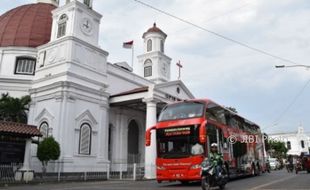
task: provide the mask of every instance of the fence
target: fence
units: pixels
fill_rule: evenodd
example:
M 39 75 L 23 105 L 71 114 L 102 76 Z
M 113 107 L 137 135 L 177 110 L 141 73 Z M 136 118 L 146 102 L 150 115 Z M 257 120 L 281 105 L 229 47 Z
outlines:
M 137 163 L 132 164 L 116 163 L 111 163 L 113 164 L 108 164 L 103 168 L 98 169 L 93 166 L 84 166 L 78 165 L 82 168 L 85 168 L 85 171 L 77 171 L 71 170 L 74 172 L 63 172 L 59 169 L 56 169 L 58 172 L 47 172 L 44 174 L 41 172 L 34 172 L 34 178 L 32 182 L 36 182 L 40 183 L 45 182 L 52 182 L 75 181 L 79 181 L 102 180 L 142 180 L 144 177 L 146 165 Z M 22 183 L 15 180 L 15 174 L 18 169 L 23 166 L 20 164 L 12 164 L 8 165 L 0 165 L 0 184 L 18 183 Z M 56 168 L 61 168 L 61 163 L 57 163 Z M 151 166 L 152 167 L 155 171 L 155 167 Z
M 18 169 L 22 167 L 22 164 L 10 164 L 8 165 L 0 165 L 0 183 L 14 183 L 15 181 L 15 173 Z
M 111 164 L 111 165 L 108 178 L 110 179 L 129 180 L 139 180 L 143 179 L 144 175 L 144 171 L 145 169 L 144 164 Z

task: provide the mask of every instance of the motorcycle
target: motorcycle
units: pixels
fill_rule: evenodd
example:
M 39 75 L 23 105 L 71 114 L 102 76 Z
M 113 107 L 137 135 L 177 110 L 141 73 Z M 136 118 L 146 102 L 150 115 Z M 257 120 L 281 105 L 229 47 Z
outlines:
M 271 170 L 271 169 L 269 161 L 267 161 L 266 166 L 266 170 L 269 174 Z
M 201 184 L 202 190 L 208 190 L 212 187 L 214 187 L 219 186 L 219 187 L 221 190 L 225 188 L 226 183 L 228 182 L 228 178 L 223 168 L 221 174 L 222 175 L 217 176 L 216 173 L 215 165 L 211 163 L 208 159 L 207 159 L 203 161 L 201 165 Z
M 294 168 L 294 167 L 293 163 L 288 163 L 286 167 L 287 167 L 287 171 L 290 173 L 293 172 Z
M 303 170 L 302 164 L 300 160 L 297 160 L 295 168 L 296 174 L 298 174 L 298 172 Z

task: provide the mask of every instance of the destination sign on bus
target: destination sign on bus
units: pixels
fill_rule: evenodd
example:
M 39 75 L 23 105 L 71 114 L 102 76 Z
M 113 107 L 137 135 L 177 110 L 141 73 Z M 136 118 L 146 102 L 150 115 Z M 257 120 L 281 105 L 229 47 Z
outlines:
M 189 127 L 181 127 L 179 128 L 172 128 L 164 129 L 164 135 L 167 136 L 176 136 L 183 135 L 187 135 L 191 134 L 191 128 Z

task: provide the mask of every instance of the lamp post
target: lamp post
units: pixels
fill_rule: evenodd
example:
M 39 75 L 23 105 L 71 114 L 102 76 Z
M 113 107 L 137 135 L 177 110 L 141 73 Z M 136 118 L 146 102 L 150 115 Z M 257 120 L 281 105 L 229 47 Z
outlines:
M 304 65 L 301 64 L 297 65 L 276 65 L 275 68 L 280 68 L 295 67 L 303 67 L 307 69 L 310 69 L 310 65 Z

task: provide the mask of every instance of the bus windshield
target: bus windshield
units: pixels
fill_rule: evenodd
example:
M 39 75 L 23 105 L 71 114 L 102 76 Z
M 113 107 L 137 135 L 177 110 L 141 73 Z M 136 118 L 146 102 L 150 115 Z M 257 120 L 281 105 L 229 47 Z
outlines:
M 204 112 L 204 104 L 199 102 L 181 102 L 183 103 L 178 103 L 170 105 L 169 105 L 164 109 L 162 111 L 159 117 L 159 121 L 164 121 L 181 119 L 194 118 L 198 117 L 202 117 L 202 116 Z
M 199 144 L 198 139 L 199 129 L 198 125 L 194 125 L 196 126 L 183 126 L 170 128 L 158 129 L 157 132 L 158 154 L 158 158 L 183 158 L 188 157 L 194 155 L 202 154 L 203 152 L 203 146 Z M 201 146 L 202 152 L 198 153 L 194 151 L 193 152 L 193 147 L 199 145 L 197 146 Z

